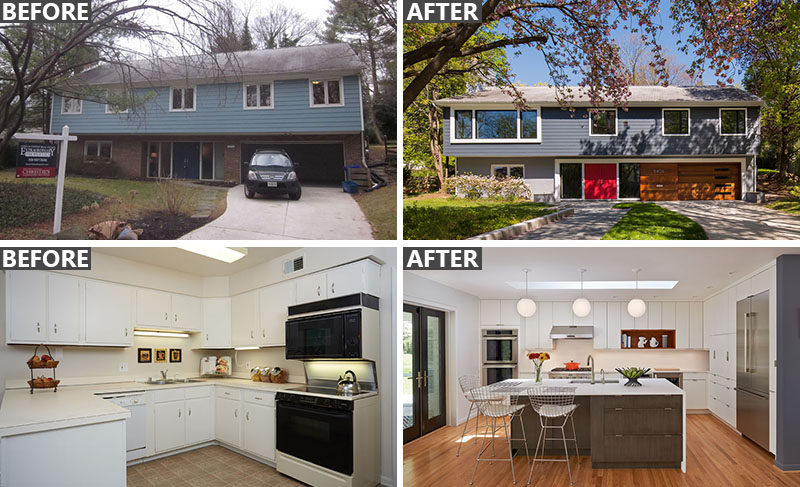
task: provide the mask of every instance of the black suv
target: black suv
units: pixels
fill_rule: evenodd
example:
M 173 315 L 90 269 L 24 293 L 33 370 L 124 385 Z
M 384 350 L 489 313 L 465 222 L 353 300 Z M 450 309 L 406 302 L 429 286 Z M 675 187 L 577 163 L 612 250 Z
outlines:
M 253 198 L 257 193 L 266 194 L 287 194 L 291 200 L 298 200 L 301 196 L 301 187 L 295 171 L 295 165 L 287 153 L 282 150 L 260 150 L 255 152 L 250 161 L 242 163 L 248 168 L 247 178 L 244 185 L 244 190 L 246 198 Z

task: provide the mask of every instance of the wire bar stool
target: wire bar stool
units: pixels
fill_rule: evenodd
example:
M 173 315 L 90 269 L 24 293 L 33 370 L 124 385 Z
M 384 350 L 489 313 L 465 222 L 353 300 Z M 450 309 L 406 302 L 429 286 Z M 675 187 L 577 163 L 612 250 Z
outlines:
M 480 377 L 473 375 L 460 376 L 458 380 L 461 390 L 466 400 L 470 402 L 470 407 L 461 436 L 456 456 L 460 456 L 460 451 L 466 431 L 469 420 L 474 408 L 476 412 L 475 418 L 476 420 L 475 429 L 475 437 L 477 440 L 479 427 L 478 420 L 479 411 L 475 402 L 469 392 L 476 388 L 481 387 Z M 488 427 L 488 418 L 484 416 L 485 422 L 485 427 Z
M 574 426 L 573 415 L 578 406 L 574 401 L 576 387 L 535 386 L 527 391 L 532 408 L 539 416 L 541 428 L 527 484 L 530 484 L 538 453 L 541 444 L 542 455 L 539 461 L 566 462 L 571 486 L 573 486 L 567 441 L 573 441 L 575 445 L 575 450 L 578 464 L 580 464 L 580 457 L 578 452 L 577 439 Z M 563 441 L 566 459 L 544 459 L 546 441 Z M 547 429 L 560 429 L 562 438 L 555 437 L 547 438 Z M 568 421 L 571 426 L 573 434 L 572 438 L 566 438 L 565 429 Z
M 511 438 L 510 431 L 511 423 L 515 417 L 520 418 L 520 425 L 522 426 L 521 414 L 526 405 L 518 404 L 519 396 L 505 391 L 501 388 L 490 386 L 484 386 L 473 389 L 469 392 L 480 413 L 491 420 L 491 425 L 483 436 L 470 483 L 472 486 L 480 461 L 509 461 L 511 466 L 513 483 L 517 484 L 513 461 L 516 454 L 512 450 L 512 441 L 516 438 Z M 495 433 L 501 429 L 505 431 L 509 454 L 509 459 L 500 459 L 494 458 Z M 492 451 L 492 458 L 481 458 L 491 445 Z M 522 430 L 524 446 L 526 454 L 528 449 L 524 426 Z M 491 427 L 491 438 L 488 445 L 486 439 L 489 429 Z M 502 425 L 498 426 L 497 419 L 502 420 Z

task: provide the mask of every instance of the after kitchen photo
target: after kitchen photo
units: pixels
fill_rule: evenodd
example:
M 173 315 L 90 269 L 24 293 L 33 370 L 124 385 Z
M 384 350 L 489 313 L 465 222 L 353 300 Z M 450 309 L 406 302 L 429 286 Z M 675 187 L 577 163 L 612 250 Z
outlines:
M 705 248 L 483 248 L 482 270 L 405 271 L 403 276 L 402 373 L 403 485 L 531 485 L 546 486 L 589 485 L 616 486 L 707 485 L 711 486 L 800 485 L 800 444 L 797 440 L 799 398 L 795 372 L 800 367 L 798 326 L 800 286 L 800 250 L 791 247 Z
M 395 248 L 339 248 L 225 247 L 213 245 L 186 245 L 179 247 L 123 248 L 93 248 L 91 271 L 4 271 L 0 277 L 0 337 L 0 486 L 122 487 L 129 486 L 280 486 L 359 487 L 396 484 L 396 456 L 393 325 L 397 313 L 395 279 L 396 257 Z

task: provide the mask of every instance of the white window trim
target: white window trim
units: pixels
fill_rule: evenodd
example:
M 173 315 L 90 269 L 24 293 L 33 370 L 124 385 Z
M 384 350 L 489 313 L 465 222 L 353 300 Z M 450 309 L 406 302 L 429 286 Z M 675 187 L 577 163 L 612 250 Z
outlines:
M 618 125 L 619 123 L 618 108 L 614 107 L 615 108 L 599 108 L 595 111 L 609 111 L 613 110 L 615 113 L 615 134 L 592 134 L 592 122 L 591 118 L 592 112 L 587 110 L 588 114 L 588 118 L 589 134 L 590 137 L 614 137 L 618 136 Z
M 745 107 L 726 107 L 724 108 L 719 108 L 718 122 L 719 126 L 719 135 L 723 136 L 746 137 L 749 131 L 748 128 L 748 109 Z M 722 111 L 745 111 L 745 133 L 722 133 Z
M 83 100 L 76 98 L 69 97 L 65 96 L 62 96 L 61 113 L 63 115 L 81 115 L 82 113 L 82 104 Z M 65 111 L 66 103 L 65 104 L 67 98 L 71 99 L 76 100 L 79 102 L 79 111 L 75 112 L 67 112 Z
M 197 89 L 196 85 L 192 86 L 171 86 L 169 92 L 169 112 L 192 112 L 196 111 L 197 107 Z M 185 89 L 193 89 L 193 109 L 188 109 L 184 108 L 178 109 L 173 108 L 173 91 L 180 88 L 182 95 L 182 106 L 185 106 Z
M 100 151 L 100 144 L 109 144 L 109 160 L 113 159 L 113 142 L 109 140 L 86 140 L 84 143 L 84 161 L 88 155 L 88 145 L 91 143 L 97 144 L 98 149 L 98 153 L 92 156 L 97 158 L 102 157 L 99 155 Z
M 692 123 L 691 109 L 689 108 L 665 107 L 667 108 L 662 108 L 662 136 L 667 137 L 685 137 L 691 135 L 691 121 Z M 685 134 L 665 134 L 665 111 L 688 111 L 688 132 Z
M 274 109 L 275 92 L 274 81 L 259 81 L 257 82 L 246 82 L 242 84 L 243 110 L 257 110 Z M 247 86 L 257 86 L 257 101 L 258 105 L 254 107 L 247 106 Z M 260 106 L 261 85 L 270 85 L 270 105 L 266 106 Z
M 115 111 L 111 109 L 109 104 L 107 102 L 105 105 L 105 113 L 108 114 L 126 114 L 130 111 L 126 108 L 125 110 L 119 111 Z M 108 90 L 106 93 L 106 97 L 110 96 L 111 93 Z
M 522 177 L 519 179 L 525 179 L 525 165 L 516 163 L 497 163 L 490 165 L 491 177 L 494 177 L 495 173 L 495 168 L 499 167 L 503 167 L 507 168 L 508 177 L 510 177 L 511 169 L 513 167 L 518 167 L 522 168 Z
M 521 138 L 521 132 L 522 128 L 521 121 L 521 110 L 511 106 L 485 106 L 463 107 L 459 106 L 458 108 L 450 107 L 450 144 L 457 144 L 511 143 L 524 143 L 539 144 L 542 140 L 542 115 L 541 106 L 529 106 L 527 111 L 535 110 L 537 114 L 537 138 Z M 477 138 L 477 125 L 476 112 L 484 110 L 508 110 L 512 111 L 516 110 L 517 114 L 516 138 L 496 139 L 481 139 Z M 455 111 L 469 111 L 472 113 L 471 118 L 472 137 L 468 139 L 455 138 Z
M 338 78 L 309 78 L 308 82 L 309 92 L 309 108 L 315 108 L 341 107 L 345 105 L 344 100 L 345 98 L 343 76 Z M 327 83 L 330 81 L 338 81 L 340 88 L 340 103 L 336 104 L 332 104 L 328 103 L 328 87 Z M 313 81 L 324 82 L 325 104 L 314 104 L 313 95 Z

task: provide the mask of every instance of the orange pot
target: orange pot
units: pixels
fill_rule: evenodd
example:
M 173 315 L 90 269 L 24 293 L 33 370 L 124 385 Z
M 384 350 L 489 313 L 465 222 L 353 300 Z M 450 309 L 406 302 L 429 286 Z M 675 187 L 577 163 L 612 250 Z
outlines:
M 567 370 L 578 370 L 580 364 L 576 362 L 568 362 L 564 364 Z

